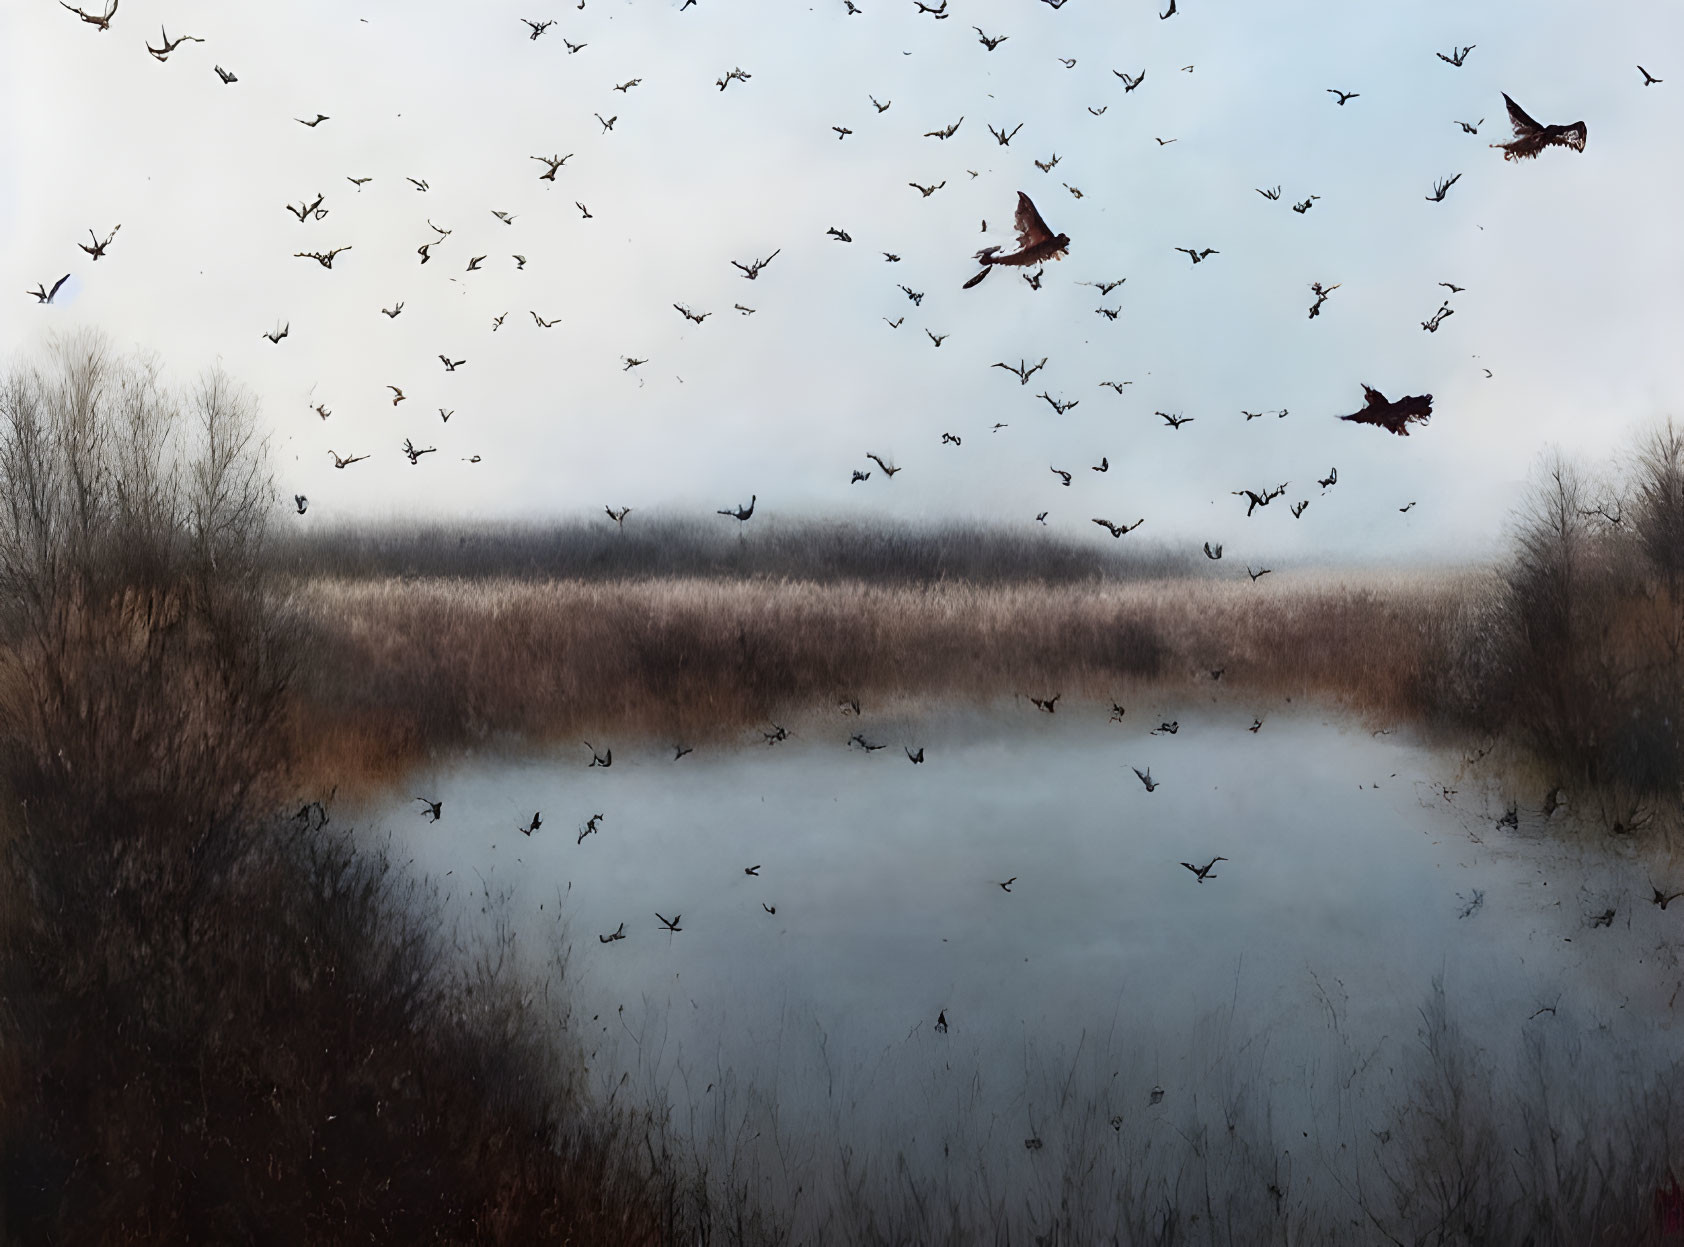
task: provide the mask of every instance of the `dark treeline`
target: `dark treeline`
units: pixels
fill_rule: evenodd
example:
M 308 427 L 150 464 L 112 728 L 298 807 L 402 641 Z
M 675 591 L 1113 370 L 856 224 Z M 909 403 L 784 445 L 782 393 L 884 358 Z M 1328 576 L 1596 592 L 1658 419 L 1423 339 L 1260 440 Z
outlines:
M 727 517 L 691 519 L 634 512 L 619 527 L 609 517 L 544 524 L 424 524 L 352 525 L 305 532 L 291 529 L 271 542 L 267 557 L 273 570 L 294 577 L 329 576 L 364 579 L 383 576 L 608 580 L 686 577 L 795 579 L 895 584 L 940 582 L 1060 584 L 1096 580 L 1133 580 L 1203 572 L 1191 559 L 1148 543 L 1111 547 L 1069 540 L 1037 528 L 1016 531 L 968 524 L 942 524 L 914 527 L 815 519 L 779 520 L 761 515 L 744 524 Z

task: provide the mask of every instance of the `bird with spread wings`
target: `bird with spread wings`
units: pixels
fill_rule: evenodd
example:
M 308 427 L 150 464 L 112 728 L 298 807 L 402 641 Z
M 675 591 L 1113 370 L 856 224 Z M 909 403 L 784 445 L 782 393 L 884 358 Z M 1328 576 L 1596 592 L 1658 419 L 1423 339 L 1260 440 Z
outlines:
M 1578 152 L 1584 152 L 1587 140 L 1587 129 L 1583 120 L 1565 125 L 1542 125 L 1529 115 L 1505 92 L 1504 97 L 1515 138 L 1507 143 L 1490 145 L 1503 151 L 1505 160 L 1534 158 L 1549 145 L 1569 147 Z
M 1071 241 L 1067 234 L 1053 234 L 1028 196 L 1020 190 L 1015 219 L 1018 251 L 1000 256 L 1001 246 L 990 246 L 976 253 L 975 258 L 984 265 L 982 271 L 964 284 L 963 288 L 968 289 L 980 283 L 987 276 L 992 265 L 1035 266 L 1050 260 L 1061 259 L 1067 252 Z

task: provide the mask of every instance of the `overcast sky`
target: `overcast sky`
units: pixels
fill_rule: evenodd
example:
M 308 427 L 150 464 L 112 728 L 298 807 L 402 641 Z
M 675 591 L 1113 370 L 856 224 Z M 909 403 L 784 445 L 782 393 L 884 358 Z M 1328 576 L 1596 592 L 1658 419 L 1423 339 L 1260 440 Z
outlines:
M 1464 557 L 1495 549 L 1520 484 L 1546 445 L 1598 459 L 1680 405 L 1679 80 L 1645 88 L 1637 62 L 1665 80 L 1683 73 L 1684 9 L 1652 0 L 1598 8 L 1557 0 L 1500 3 L 1184 0 L 1168 21 L 1150 0 L 950 0 L 939 22 L 907 0 L 720 0 L 475 0 L 124 1 L 104 33 L 49 0 L 13 0 L 0 10 L 5 129 L 0 135 L 0 234 L 8 295 L 0 300 L 0 344 L 27 351 L 53 326 L 97 325 L 186 376 L 217 360 L 261 395 L 284 490 L 310 496 L 308 524 L 386 514 L 554 517 L 619 505 L 705 514 L 760 496 L 756 521 L 822 513 L 1035 522 L 1110 543 L 1090 517 L 1147 523 L 1122 541 L 1225 542 L 1231 556 Z M 965 291 L 977 247 L 1005 242 L 1019 189 L 1073 242 L 1035 291 L 1010 268 Z M 1505 164 L 1505 89 L 1542 122 L 1587 122 L 1588 149 Z M 1360 406 L 1365 380 L 1391 395 L 1433 393 L 1433 423 L 1405 439 L 1333 419 Z M 1232 490 L 1285 483 L 1288 496 L 1249 519 Z M 988 365 L 1048 358 L 1028 386 Z M 328 215 L 301 224 L 284 208 L 320 193 Z M 160 29 L 204 38 L 154 61 Z M 122 224 L 98 263 L 75 246 Z M 50 308 L 23 291 L 72 276 Z M 1310 282 L 1341 285 L 1311 321 Z M 781 252 L 753 283 L 731 265 Z M 348 246 L 329 270 L 293 254 Z M 533 155 L 572 155 L 551 183 Z M 453 232 L 421 264 L 430 221 Z M 1434 334 L 1420 328 L 1447 297 L 1454 312 Z M 439 449 L 411 467 L 403 439 Z M 1442 203 L 1426 201 L 1435 181 L 1459 174 Z M 336 472 L 328 448 L 369 461 Z M 1474 44 L 1460 69 L 1433 55 Z M 1195 268 L 1177 245 L 1219 251 Z M 556 22 L 535 41 L 521 18 Z M 1108 297 L 1081 282 L 1125 279 Z M 1155 410 L 1194 418 L 1172 432 Z M 904 469 L 887 480 L 868 450 Z M 1114 69 L 1147 77 L 1128 94 Z M 1080 404 L 1058 415 L 1039 393 Z M 986 51 L 972 26 L 1007 40 Z M 924 137 L 964 117 L 951 140 Z M 1007 147 L 989 133 L 1022 125 Z

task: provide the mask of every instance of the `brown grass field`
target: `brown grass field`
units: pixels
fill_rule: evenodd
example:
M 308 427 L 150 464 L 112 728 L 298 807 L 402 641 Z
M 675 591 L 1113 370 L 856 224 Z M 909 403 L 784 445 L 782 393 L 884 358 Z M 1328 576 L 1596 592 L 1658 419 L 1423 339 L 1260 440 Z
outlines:
M 302 775 L 317 787 L 382 785 L 428 755 L 518 741 L 530 746 L 599 733 L 687 740 L 726 738 L 771 720 L 833 710 L 843 697 L 904 708 L 940 702 L 987 705 L 1022 694 L 1101 703 L 1221 693 L 1260 713 L 1288 699 L 1322 699 L 1379 723 L 1423 720 L 1434 703 L 1449 638 L 1482 580 L 1475 571 L 1356 576 L 1284 572 L 1257 582 L 1184 578 L 1051 585 L 938 583 L 918 586 L 699 578 L 552 582 L 508 579 L 312 579 L 295 585 L 287 601 L 313 658 L 291 690 L 290 719 Z

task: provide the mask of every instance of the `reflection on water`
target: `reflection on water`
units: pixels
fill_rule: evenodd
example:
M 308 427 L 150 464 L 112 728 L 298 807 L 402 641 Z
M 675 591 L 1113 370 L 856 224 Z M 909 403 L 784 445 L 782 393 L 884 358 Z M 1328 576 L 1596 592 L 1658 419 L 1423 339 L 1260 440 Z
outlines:
M 1312 714 L 1270 716 L 1258 732 L 1231 710 L 1180 711 L 1178 733 L 1149 735 L 1159 721 L 1107 723 L 1104 710 L 1061 702 L 1058 712 L 808 725 L 778 744 L 699 749 L 675 761 L 672 748 L 615 742 L 611 768 L 589 768 L 590 751 L 541 762 L 488 762 L 416 777 L 408 791 L 443 801 L 441 822 L 426 822 L 419 801 L 370 812 L 369 823 L 391 832 L 396 855 L 442 878 L 467 916 L 505 890 L 523 942 L 568 936 L 576 1021 L 596 1015 L 586 1047 L 605 1086 L 629 1068 L 705 1118 L 708 1088 L 751 1087 L 776 1101 L 787 1120 L 818 1100 L 847 1128 L 950 1149 L 986 1122 L 993 1148 L 1028 1150 L 1078 1071 L 1083 1105 L 1117 1136 L 1213 1091 L 1214 1075 L 1270 1090 L 1271 1130 L 1308 1138 L 1326 1106 L 1309 1087 L 1366 1059 L 1401 1079 L 1396 1054 L 1418 1034 L 1431 980 L 1440 974 L 1469 1040 L 1491 1054 L 1507 1053 L 1539 1026 L 1622 1032 L 1637 1046 L 1668 1051 L 1681 912 L 1651 906 L 1640 867 L 1566 850 L 1534 811 L 1512 832 L 1496 827 L 1503 808 L 1440 754 Z M 845 742 L 854 731 L 887 748 L 869 753 Z M 1202 883 L 1186 868 L 1224 856 Z M 519 834 L 537 809 L 544 821 L 536 835 Z M 1159 783 L 1148 793 L 1134 767 Z

